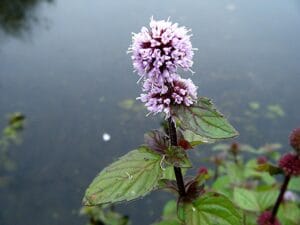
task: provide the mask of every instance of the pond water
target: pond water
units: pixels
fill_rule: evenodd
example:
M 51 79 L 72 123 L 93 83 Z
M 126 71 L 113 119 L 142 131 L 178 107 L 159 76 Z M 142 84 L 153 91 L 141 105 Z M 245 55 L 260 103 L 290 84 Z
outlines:
M 77 0 L 1 0 L 0 5 L 0 106 L 1 129 L 5 123 L 5 117 L 9 112 L 20 111 L 26 115 L 27 122 L 22 145 L 11 148 L 11 157 L 17 162 L 17 170 L 12 173 L 13 181 L 6 187 L 0 189 L 0 225 L 20 224 L 25 225 L 85 224 L 87 219 L 78 215 L 85 189 L 97 173 L 113 160 L 139 145 L 143 142 L 143 133 L 159 126 L 161 118 L 151 116 L 145 117 L 146 111 L 140 103 L 133 101 L 139 94 L 140 88 L 136 83 L 138 76 L 132 72 L 131 57 L 125 53 L 131 41 L 131 32 L 138 32 L 141 26 L 147 25 L 151 16 L 158 19 L 167 19 L 192 28 L 193 38 L 193 46 L 199 49 L 195 54 L 192 79 L 199 86 L 198 95 L 209 96 L 240 132 L 238 141 L 258 146 L 268 143 L 278 142 L 283 145 L 282 151 L 288 148 L 287 137 L 291 129 L 300 125 L 300 97 L 299 93 L 300 79 L 300 4 L 298 0 L 290 1 L 273 0 L 259 1 L 228 0 L 182 1 L 174 0 L 158 1 L 124 0 L 120 1 L 96 0 L 83 1 Z M 149 224 L 157 219 L 163 203 L 170 195 L 155 193 L 149 197 L 122 205 L 118 209 L 128 214 L 135 224 Z M 201 162 L 195 158 L 196 164 Z

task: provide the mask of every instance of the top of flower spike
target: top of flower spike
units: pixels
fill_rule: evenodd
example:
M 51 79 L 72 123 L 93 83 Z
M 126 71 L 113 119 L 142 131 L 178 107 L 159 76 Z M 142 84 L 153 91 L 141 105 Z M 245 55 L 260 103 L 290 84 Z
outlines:
M 192 58 L 194 54 L 190 38 L 189 30 L 184 27 L 179 27 L 177 23 L 172 24 L 170 21 L 161 20 L 157 21 L 151 18 L 150 24 L 150 28 L 143 27 L 139 33 L 133 35 L 133 40 L 129 50 L 132 54 L 133 66 L 140 76 L 153 79 L 157 82 L 162 84 L 166 80 L 171 79 L 171 74 L 175 73 L 179 67 L 189 71 L 193 64 Z

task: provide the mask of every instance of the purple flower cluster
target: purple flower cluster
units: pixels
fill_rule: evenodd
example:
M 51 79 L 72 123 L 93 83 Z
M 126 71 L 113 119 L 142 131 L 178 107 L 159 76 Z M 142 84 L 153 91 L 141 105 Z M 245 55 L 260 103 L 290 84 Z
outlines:
M 162 20 L 158 22 L 151 18 L 150 24 L 150 28 L 143 27 L 139 33 L 133 35 L 133 43 L 129 49 L 132 53 L 133 66 L 137 71 L 139 75 L 157 79 L 162 83 L 164 79 L 170 79 L 171 74 L 175 73 L 178 67 L 188 70 L 192 66 L 193 50 L 189 35 L 188 34 L 189 30 L 184 27 L 178 27 L 178 23 L 172 24 L 171 22 Z
M 279 167 L 284 171 L 286 175 L 291 176 L 300 176 L 300 156 L 296 154 L 291 153 L 287 153 L 280 158 L 279 163 Z
M 291 133 L 289 138 L 290 144 L 299 155 L 300 155 L 300 127 L 295 129 L 291 132 Z
M 171 22 L 162 20 L 156 21 L 152 18 L 150 22 L 150 28 L 143 27 L 139 33 L 133 35 L 133 42 L 129 49 L 132 54 L 133 66 L 143 80 L 143 92 L 138 99 L 145 103 L 145 105 L 150 112 L 155 114 L 160 112 L 164 112 L 167 118 L 171 116 L 171 105 L 181 105 L 190 106 L 197 100 L 197 88 L 190 79 L 182 79 L 177 73 L 177 69 L 181 68 L 189 71 L 193 63 L 192 59 L 194 54 L 190 38 L 189 30 L 184 27 L 179 27 L 177 23 L 173 24 Z
M 197 97 L 197 91 L 196 93 L 197 88 L 190 79 L 184 79 L 180 77 L 180 76 L 176 74 L 172 74 L 171 79 L 172 77 L 172 82 L 165 82 L 164 84 L 156 83 L 152 83 L 152 79 L 146 79 L 143 85 L 143 90 L 145 93 L 140 95 L 139 99 L 146 104 L 145 105 L 150 112 L 156 114 L 160 112 L 164 112 L 167 118 L 171 116 L 171 105 L 178 105 L 182 104 L 186 106 L 189 106 L 193 104 Z

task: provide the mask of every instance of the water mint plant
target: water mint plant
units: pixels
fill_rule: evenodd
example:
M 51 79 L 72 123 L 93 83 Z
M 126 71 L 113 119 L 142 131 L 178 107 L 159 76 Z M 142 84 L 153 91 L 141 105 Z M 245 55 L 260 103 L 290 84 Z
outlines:
M 242 144 L 237 144 L 239 151 L 232 151 L 233 147 L 236 143 L 230 145 L 218 144 L 212 150 L 222 151 L 223 154 L 227 154 L 226 158 L 220 163 L 214 161 L 215 164 L 219 164 L 218 177 L 209 187 L 213 190 L 217 190 L 228 197 L 233 199 L 235 204 L 243 211 L 243 220 L 245 225 L 296 225 L 300 224 L 300 214 L 299 199 L 298 195 L 300 191 L 300 181 L 298 171 L 300 166 L 298 154 L 294 152 L 286 153 L 282 157 L 278 151 L 278 144 L 269 144 L 256 149 L 251 146 Z M 276 179 L 278 175 L 280 179 Z M 252 154 L 255 156 L 248 156 Z M 234 155 L 234 157 L 229 156 Z
M 269 222 L 271 225 L 273 224 L 277 224 L 276 222 L 277 218 L 276 218 L 280 205 L 283 201 L 284 200 L 284 196 L 287 191 L 289 183 L 292 177 L 299 177 L 300 175 L 300 164 L 299 143 L 299 128 L 297 128 L 291 133 L 290 138 L 290 143 L 291 145 L 294 149 L 296 153 L 288 153 L 282 156 L 279 160 L 278 164 L 284 175 L 284 180 L 280 190 L 280 192 L 275 203 L 273 208 L 272 211 Z M 300 223 L 300 217 L 298 222 Z
M 20 144 L 22 141 L 22 135 L 21 135 L 25 125 L 25 117 L 22 113 L 18 112 L 15 112 L 10 114 L 8 120 L 7 126 L 5 127 L 0 135 L 0 188 L 7 185 L 9 180 L 10 180 L 10 176 L 9 172 L 10 172 L 16 169 L 16 163 L 11 159 L 10 154 L 10 146 Z
M 204 173 L 199 173 L 194 177 L 184 177 L 182 170 L 193 167 L 186 150 L 200 144 L 213 142 L 218 140 L 235 137 L 238 133 L 220 112 L 216 110 L 211 100 L 205 97 L 197 98 L 197 88 L 191 79 L 185 79 L 180 76 L 178 69 L 190 70 L 192 64 L 193 50 L 188 29 L 164 20 L 157 21 L 152 18 L 150 22 L 150 28 L 143 27 L 140 33 L 133 34 L 133 40 L 129 50 L 132 54 L 133 66 L 138 73 L 142 82 L 142 94 L 137 98 L 144 102 L 149 112 L 154 114 L 163 113 L 168 125 L 167 132 L 160 129 L 148 132 L 145 136 L 145 143 L 125 155 L 101 171 L 87 189 L 83 201 L 85 205 L 89 206 L 113 204 L 139 198 L 157 189 L 168 189 L 176 193 L 177 201 L 178 221 L 183 224 L 193 225 L 198 224 L 231 224 L 238 225 L 243 223 L 240 211 L 234 205 L 229 198 L 220 193 L 210 191 L 205 189 L 205 178 Z

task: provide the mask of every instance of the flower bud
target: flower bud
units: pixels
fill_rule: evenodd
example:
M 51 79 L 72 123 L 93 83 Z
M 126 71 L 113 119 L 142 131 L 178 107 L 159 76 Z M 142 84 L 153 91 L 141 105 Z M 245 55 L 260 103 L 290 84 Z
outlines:
M 233 142 L 230 147 L 230 151 L 233 155 L 237 155 L 239 153 L 240 149 L 239 148 L 239 144 L 237 142 Z
M 300 176 L 300 159 L 298 155 L 292 153 L 288 153 L 284 155 L 283 155 L 279 161 L 279 167 L 283 170 L 286 175 L 291 176 Z
M 297 129 L 294 129 L 291 133 L 289 137 L 289 140 L 290 144 L 297 153 L 300 154 L 300 128 L 295 128 Z
M 265 156 L 261 156 L 256 159 L 257 163 L 257 164 L 261 165 L 267 163 L 267 157 Z
M 208 173 L 208 171 L 206 167 L 200 167 L 198 170 L 198 174 L 201 175 L 207 175 Z

